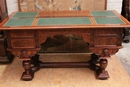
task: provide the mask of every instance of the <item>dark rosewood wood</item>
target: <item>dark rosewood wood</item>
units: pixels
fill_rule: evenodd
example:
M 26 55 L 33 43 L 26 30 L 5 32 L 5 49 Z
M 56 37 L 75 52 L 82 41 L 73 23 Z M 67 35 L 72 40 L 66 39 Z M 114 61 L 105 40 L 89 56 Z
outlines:
M 87 67 L 97 72 L 97 78 L 102 79 L 106 79 L 109 77 L 108 73 L 105 69 L 107 66 L 107 62 L 108 64 L 107 58 L 109 58 L 111 54 L 115 54 L 121 47 L 122 49 L 122 44 L 121 46 L 122 40 L 123 28 L 126 27 L 130 27 L 130 23 L 122 16 L 115 11 L 113 11 L 117 16 L 125 22 L 124 24 L 97 24 L 92 16 L 89 12 L 90 11 L 72 11 L 72 13 L 71 15 L 71 11 L 53 11 L 49 12 L 49 13 L 45 11 L 46 12 L 41 12 L 34 21 L 32 25 L 33 26 L 2 26 L 16 13 L 13 13 L 1 23 L 0 24 L 0 29 L 2 30 L 6 30 L 7 36 L 8 51 L 9 51 L 16 56 L 18 56 L 21 58 L 19 59 L 23 61 L 23 67 L 25 70 L 21 78 L 23 80 L 32 80 L 34 76 L 33 77 L 34 73 L 42 68 L 49 67 Z M 61 34 L 59 35 L 73 34 L 78 36 L 82 36 L 85 42 L 88 43 L 90 49 L 92 53 L 91 54 L 91 59 L 87 62 L 68 62 L 70 63 L 62 62 L 43 62 L 39 60 L 39 55 L 37 54 L 41 48 L 41 44 L 43 44 L 46 40 L 47 37 L 51 37 Z M 47 17 L 47 14 L 50 15 L 50 13 L 54 13 L 50 16 L 53 17 L 61 17 L 61 15 L 66 16 L 75 16 L 74 13 L 78 16 L 77 14 L 81 15 L 81 16 L 89 15 L 90 18 L 92 22 L 92 26 L 91 24 L 85 25 L 70 25 L 42 26 L 37 26 L 36 24 L 38 20 L 36 19 L 42 16 L 43 17 Z M 69 15 L 65 15 L 68 13 L 69 13 Z
M 107 67 L 108 61 L 107 59 L 100 59 L 100 67 L 97 72 L 98 77 L 97 78 L 101 79 L 105 79 L 109 78 L 108 72 L 104 69 Z
M 24 71 L 23 74 L 21 78 L 23 80 L 28 81 L 32 80 L 34 76 L 34 72 L 32 71 L 30 67 L 31 67 L 31 65 L 30 60 L 25 60 L 22 62 L 23 68 L 25 69 L 25 73 Z
M 122 10 L 121 14 L 129 21 L 130 21 L 130 8 L 129 10 L 130 6 L 130 0 L 123 0 L 122 3 Z M 124 28 L 123 33 L 124 31 L 123 36 L 123 42 L 128 43 L 129 43 L 130 39 L 130 29 L 128 28 Z
M 20 58 L 23 59 L 24 59 L 22 63 L 24 70 L 25 68 L 25 72 L 23 72 L 23 74 L 21 78 L 23 80 L 24 80 L 28 81 L 33 79 L 34 72 L 31 70 L 31 63 L 29 55 L 28 55 L 26 50 L 22 50 L 24 51 L 21 51 L 21 55 Z

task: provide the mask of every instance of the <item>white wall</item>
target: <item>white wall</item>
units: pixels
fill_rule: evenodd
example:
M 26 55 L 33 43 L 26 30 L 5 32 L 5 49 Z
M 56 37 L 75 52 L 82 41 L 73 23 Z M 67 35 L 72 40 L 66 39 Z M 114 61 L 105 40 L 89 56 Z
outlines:
M 120 13 L 121 13 L 122 3 L 123 0 L 107 0 L 107 10 L 115 10 L 119 12 Z
M 122 1 L 123 0 L 107 0 L 107 10 L 115 10 L 119 12 L 120 13 L 121 13 Z M 18 1 L 16 0 L 7 0 L 8 13 L 10 14 L 11 13 L 15 11 L 18 11 Z
M 18 11 L 18 1 L 16 0 L 6 0 L 7 3 L 8 13 L 9 14 L 13 12 Z

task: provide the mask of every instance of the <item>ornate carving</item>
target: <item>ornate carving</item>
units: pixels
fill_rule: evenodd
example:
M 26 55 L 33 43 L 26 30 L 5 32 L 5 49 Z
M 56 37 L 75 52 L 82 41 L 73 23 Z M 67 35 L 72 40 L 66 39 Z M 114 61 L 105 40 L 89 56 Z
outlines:
M 12 37 L 34 37 L 34 31 L 32 30 L 16 30 L 14 31 L 10 31 L 11 38 Z
M 105 79 L 109 78 L 108 72 L 105 70 L 107 66 L 108 62 L 107 59 L 100 59 L 100 67 L 98 71 L 97 70 L 98 77 L 96 78 L 101 79 Z
M 82 36 L 86 43 L 87 41 L 90 45 L 91 44 L 91 40 L 92 38 L 90 33 L 85 33 L 87 34 L 82 34 Z
M 113 45 L 120 46 L 122 42 L 122 40 L 121 33 L 122 35 L 121 31 L 122 33 L 122 29 L 118 28 L 120 29 L 115 29 L 107 28 L 105 29 L 98 29 L 95 31 L 94 38 L 95 36 L 94 40 L 95 38 L 94 43 L 96 45 Z
M 106 48 L 104 48 L 102 52 L 102 57 L 110 57 L 109 50 Z
M 21 55 L 21 51 L 19 50 L 15 51 L 17 50 L 13 51 L 11 51 L 12 54 L 19 57 Z
M 91 40 L 91 34 L 89 34 L 93 31 L 89 29 L 60 29 L 62 30 L 56 29 L 50 29 L 48 30 L 38 30 L 39 43 L 42 44 L 44 41 L 45 43 L 46 38 L 48 37 L 52 37 L 56 35 L 60 35 L 73 34 L 78 36 L 82 36 L 83 38 L 86 42 L 90 42 Z
M 30 60 L 29 56 L 26 50 L 25 50 L 21 51 L 20 59 L 21 58 L 26 58 L 27 59 L 28 58 Z
M 116 45 L 117 45 L 118 40 L 117 42 L 118 38 L 116 37 L 96 37 L 94 42 L 96 47 L 96 45 Z
M 120 29 L 116 29 L 116 30 L 109 28 L 105 28 L 107 29 L 97 29 L 95 33 L 95 35 L 101 35 L 103 34 L 108 35 L 106 34 L 110 35 L 114 35 L 113 34 L 117 35 L 118 34 Z
M 25 60 L 22 62 L 23 68 L 25 69 L 25 73 L 24 71 L 23 74 L 21 78 L 23 80 L 27 81 L 32 80 L 34 76 L 34 72 L 32 72 L 31 67 L 30 69 L 31 65 L 30 60 Z
M 101 55 L 101 57 L 105 57 L 104 56 L 103 50 L 106 49 L 106 48 L 101 47 L 99 48 L 90 48 L 93 52 Z M 114 53 L 118 52 L 119 48 L 114 47 L 116 48 L 110 48 L 108 47 L 107 49 L 109 50 L 108 54 L 111 55 L 116 54 Z M 107 57 L 109 57 L 108 55 Z
M 39 50 L 41 50 L 39 49 L 41 48 L 37 49 L 33 48 L 35 49 L 15 49 L 11 50 L 13 49 L 9 49 L 7 50 L 11 51 L 12 54 L 19 57 L 22 55 L 22 51 L 26 51 L 26 55 L 28 55 L 30 57 L 34 56 L 37 52 Z
M 24 47 L 29 48 L 34 48 L 35 47 L 35 43 L 34 39 L 12 39 L 12 40 L 11 44 L 12 42 L 12 47 L 15 48 L 26 48 Z

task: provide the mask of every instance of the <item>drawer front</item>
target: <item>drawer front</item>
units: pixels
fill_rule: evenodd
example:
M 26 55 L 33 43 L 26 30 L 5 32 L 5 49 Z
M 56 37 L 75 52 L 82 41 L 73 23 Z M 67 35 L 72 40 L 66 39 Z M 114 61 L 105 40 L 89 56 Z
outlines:
M 108 28 L 104 29 L 97 29 L 95 33 L 95 35 L 114 35 L 119 34 L 120 29 L 115 29 Z
M 12 48 L 35 48 L 35 40 L 33 39 L 12 39 L 11 42 Z
M 35 31 L 31 30 L 16 30 L 14 31 L 10 31 L 10 36 L 13 37 L 17 38 L 20 37 L 34 37 L 35 33 L 34 35 Z
M 117 45 L 118 43 L 118 39 L 119 41 L 118 37 L 96 37 L 94 41 L 95 45 Z
M 122 29 L 121 28 L 117 29 L 105 28 L 107 29 L 98 29 L 95 31 L 94 38 L 94 42 L 95 46 L 100 45 L 100 46 L 103 45 L 101 46 L 106 45 L 104 46 L 108 45 L 110 46 L 113 45 L 117 46 L 121 45 L 122 39 L 121 35 Z

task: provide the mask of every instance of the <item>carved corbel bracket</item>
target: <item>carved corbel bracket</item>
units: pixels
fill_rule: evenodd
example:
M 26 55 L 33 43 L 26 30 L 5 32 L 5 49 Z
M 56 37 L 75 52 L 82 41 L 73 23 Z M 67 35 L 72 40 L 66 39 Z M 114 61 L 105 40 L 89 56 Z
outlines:
M 110 57 L 110 54 L 108 49 L 106 48 L 105 47 L 102 51 L 102 53 L 101 57 Z
M 8 49 L 10 48 L 6 49 L 9 51 L 14 55 L 18 57 L 20 57 L 21 60 L 30 60 L 30 58 L 36 54 L 37 54 L 37 51 L 41 49 L 40 48 L 30 49 Z

